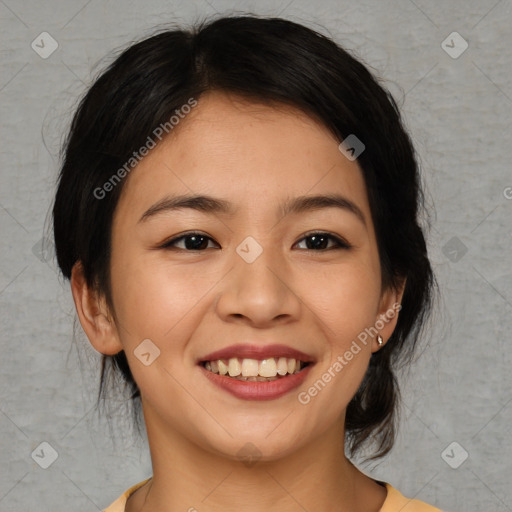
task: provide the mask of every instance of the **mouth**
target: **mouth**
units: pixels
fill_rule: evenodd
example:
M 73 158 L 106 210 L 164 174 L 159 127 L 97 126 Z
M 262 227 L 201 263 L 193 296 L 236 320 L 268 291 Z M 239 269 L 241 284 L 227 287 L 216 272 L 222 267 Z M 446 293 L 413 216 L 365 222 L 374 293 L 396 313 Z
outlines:
M 316 361 L 312 356 L 289 346 L 280 344 L 269 345 L 253 344 L 239 344 L 221 349 L 199 358 L 196 362 L 202 373 L 212 385 L 242 400 L 272 400 L 284 396 L 303 384 Z
M 298 359 L 281 356 L 282 357 L 273 357 L 259 360 L 251 358 L 235 358 L 211 360 L 200 362 L 201 366 L 211 373 L 241 381 L 260 382 L 269 382 L 297 374 L 312 363 Z
M 313 357 L 305 353 L 285 345 L 269 345 L 265 346 L 241 344 L 216 351 L 205 356 L 196 361 L 202 373 L 210 383 L 219 388 L 242 400 L 273 400 L 285 395 L 303 384 L 316 361 Z

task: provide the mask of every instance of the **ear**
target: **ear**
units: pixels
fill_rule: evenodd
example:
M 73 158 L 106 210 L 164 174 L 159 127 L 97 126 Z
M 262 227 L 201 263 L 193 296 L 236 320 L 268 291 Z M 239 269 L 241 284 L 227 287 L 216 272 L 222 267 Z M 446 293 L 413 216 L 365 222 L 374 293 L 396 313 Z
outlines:
M 98 296 L 97 292 L 89 288 L 84 277 L 82 263 L 79 261 L 73 266 L 71 278 L 71 288 L 74 301 L 78 316 L 83 329 L 93 347 L 99 352 L 106 355 L 113 355 L 124 349 L 119 339 L 117 329 L 113 319 L 109 313 L 105 298 Z
M 379 307 L 379 311 L 375 323 L 375 328 L 378 332 L 373 339 L 372 348 L 372 352 L 375 352 L 381 348 L 390 338 L 396 326 L 401 305 L 403 295 L 405 288 L 406 280 L 405 278 L 395 287 L 389 287 L 382 293 Z M 377 339 L 377 335 L 381 336 L 383 340 L 383 345 L 379 345 Z

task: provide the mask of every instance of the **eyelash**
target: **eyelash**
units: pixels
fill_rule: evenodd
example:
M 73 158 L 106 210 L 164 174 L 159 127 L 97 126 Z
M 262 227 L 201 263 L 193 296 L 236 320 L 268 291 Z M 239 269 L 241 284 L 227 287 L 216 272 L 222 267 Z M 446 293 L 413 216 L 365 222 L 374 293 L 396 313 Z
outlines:
M 341 238 L 327 232 L 316 231 L 308 233 L 295 244 L 309 238 L 316 236 L 323 236 L 333 241 L 337 244 L 331 248 L 317 250 L 313 249 L 300 249 L 316 252 L 324 252 L 336 249 L 342 249 L 346 250 L 352 247 L 350 244 Z M 177 242 L 188 237 L 199 236 L 213 241 L 212 238 L 200 232 L 189 232 L 174 238 L 164 243 L 160 248 L 172 250 L 176 249 L 188 252 L 201 252 L 206 249 L 190 249 L 172 247 Z

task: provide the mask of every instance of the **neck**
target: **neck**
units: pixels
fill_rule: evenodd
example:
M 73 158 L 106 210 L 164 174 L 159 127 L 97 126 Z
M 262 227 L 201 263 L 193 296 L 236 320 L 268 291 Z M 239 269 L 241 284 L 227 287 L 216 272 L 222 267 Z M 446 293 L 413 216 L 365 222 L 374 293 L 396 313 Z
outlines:
M 273 460 L 258 459 L 258 454 L 251 459 L 230 458 L 203 448 L 178 432 L 172 430 L 145 408 L 144 412 L 153 468 L 153 478 L 130 497 L 125 508 L 125 512 L 166 512 L 174 510 L 210 512 L 243 510 L 247 512 L 288 512 L 300 510 L 333 511 L 333 503 L 337 503 L 336 510 L 367 511 L 378 512 L 386 496 L 386 490 L 357 469 L 345 456 L 343 422 L 334 425 L 307 445 Z M 248 445 L 245 450 L 249 454 L 252 450 Z

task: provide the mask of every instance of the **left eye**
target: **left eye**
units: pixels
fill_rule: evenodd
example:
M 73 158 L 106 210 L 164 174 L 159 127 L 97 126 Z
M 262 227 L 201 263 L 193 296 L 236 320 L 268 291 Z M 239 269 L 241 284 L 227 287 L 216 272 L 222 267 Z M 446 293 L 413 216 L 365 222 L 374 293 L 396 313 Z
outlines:
M 349 249 L 351 246 L 347 242 L 336 236 L 332 235 L 328 233 L 320 232 L 314 232 L 316 233 L 311 233 L 306 236 L 300 240 L 309 240 L 312 242 L 308 243 L 306 241 L 307 250 L 324 250 L 341 249 Z M 328 245 L 329 241 L 334 241 L 334 246 L 326 247 L 326 243 Z

